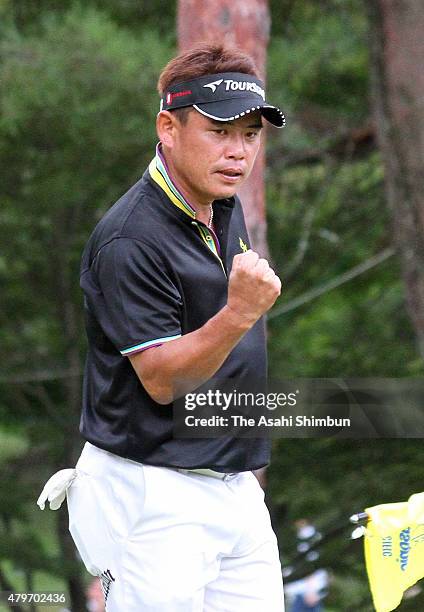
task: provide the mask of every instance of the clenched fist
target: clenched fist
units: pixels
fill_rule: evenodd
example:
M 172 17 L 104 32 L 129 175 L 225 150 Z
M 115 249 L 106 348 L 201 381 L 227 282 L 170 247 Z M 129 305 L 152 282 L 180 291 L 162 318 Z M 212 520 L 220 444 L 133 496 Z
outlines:
M 227 306 L 240 316 L 249 321 L 252 325 L 265 313 L 272 307 L 281 292 L 281 282 L 279 278 L 270 267 L 267 261 L 259 256 L 256 252 L 251 250 L 234 256 L 232 270 L 229 279 Z

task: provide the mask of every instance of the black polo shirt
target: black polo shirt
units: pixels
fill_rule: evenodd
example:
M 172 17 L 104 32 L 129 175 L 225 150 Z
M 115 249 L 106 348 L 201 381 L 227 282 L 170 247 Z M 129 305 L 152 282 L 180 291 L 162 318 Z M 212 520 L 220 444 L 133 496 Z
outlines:
M 94 445 L 126 458 L 153 465 L 189 468 L 209 468 L 221 471 L 241 471 L 259 468 L 269 462 L 269 440 L 222 437 L 211 439 L 173 439 L 173 415 L 172 404 L 164 406 L 157 403 L 147 394 L 127 356 L 173 340 L 201 327 L 226 304 L 228 282 L 233 256 L 247 249 L 249 243 L 241 206 L 237 198 L 213 202 L 215 232 L 196 220 L 195 211 L 177 190 L 159 150 L 143 176 L 106 214 L 96 227 L 87 244 L 83 255 L 81 273 L 88 345 L 83 394 L 83 406 L 80 431 L 84 437 Z M 264 326 L 262 319 L 245 334 L 218 371 L 215 377 L 235 380 L 266 376 L 266 356 Z

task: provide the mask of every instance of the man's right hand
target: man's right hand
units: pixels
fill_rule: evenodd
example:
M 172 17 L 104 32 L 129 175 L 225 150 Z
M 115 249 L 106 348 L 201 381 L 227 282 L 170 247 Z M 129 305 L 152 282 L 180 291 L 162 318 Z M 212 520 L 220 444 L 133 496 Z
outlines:
M 281 292 L 281 282 L 279 278 L 271 268 L 266 260 L 260 257 L 256 252 L 251 250 L 234 256 L 232 270 L 229 279 L 227 306 L 233 311 L 252 325 L 272 307 Z

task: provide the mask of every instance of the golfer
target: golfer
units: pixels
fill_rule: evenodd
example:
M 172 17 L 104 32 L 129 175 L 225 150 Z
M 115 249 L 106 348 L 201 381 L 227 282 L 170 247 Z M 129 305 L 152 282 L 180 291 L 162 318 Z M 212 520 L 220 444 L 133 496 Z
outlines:
M 240 202 L 235 194 L 248 177 L 259 149 L 263 119 L 280 128 L 285 124 L 282 111 L 266 102 L 264 88 L 251 58 L 235 49 L 203 44 L 172 59 L 162 72 L 158 84 L 161 101 L 156 125 L 159 141 L 154 158 L 142 178 L 113 205 L 97 225 L 84 251 L 80 282 L 84 293 L 88 351 L 85 371 L 81 431 L 86 443 L 75 470 L 67 471 L 64 479 L 46 485 L 39 505 L 50 499 L 58 507 L 67 487 L 70 531 L 88 571 L 101 577 L 108 612 L 282 612 L 284 608 L 281 570 L 276 539 L 263 498 L 263 492 L 252 472 L 270 463 L 269 440 L 230 437 L 177 439 L 173 434 L 173 402 L 215 377 L 238 380 L 266 376 L 266 353 L 263 317 L 279 296 L 282 284 L 267 262 L 251 249 Z

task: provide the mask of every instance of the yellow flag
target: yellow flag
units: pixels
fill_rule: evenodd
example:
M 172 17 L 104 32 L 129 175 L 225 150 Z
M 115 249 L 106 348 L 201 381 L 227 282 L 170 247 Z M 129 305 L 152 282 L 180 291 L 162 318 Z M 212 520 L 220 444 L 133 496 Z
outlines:
M 391 612 L 400 604 L 404 591 L 424 576 L 424 492 L 410 497 L 408 502 L 385 504 L 365 509 L 369 517 L 366 529 L 365 538 L 365 554 L 366 564 L 374 605 L 377 612 Z

